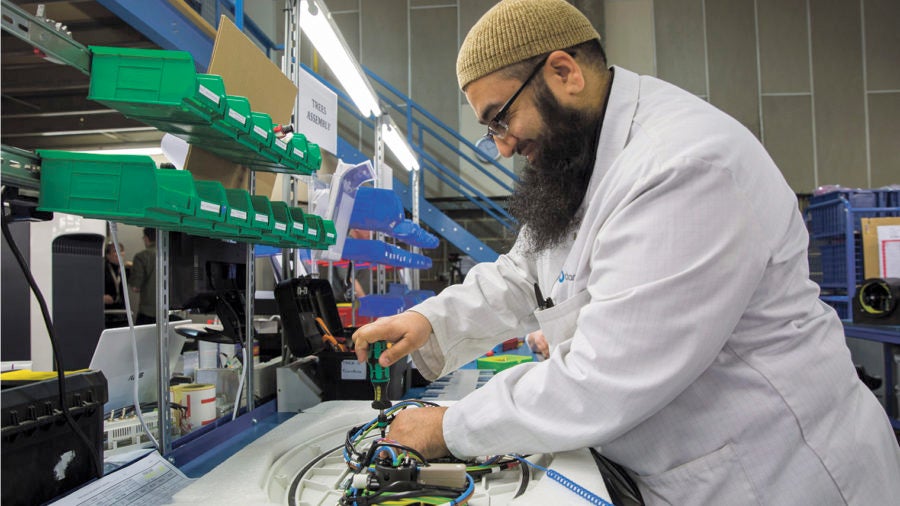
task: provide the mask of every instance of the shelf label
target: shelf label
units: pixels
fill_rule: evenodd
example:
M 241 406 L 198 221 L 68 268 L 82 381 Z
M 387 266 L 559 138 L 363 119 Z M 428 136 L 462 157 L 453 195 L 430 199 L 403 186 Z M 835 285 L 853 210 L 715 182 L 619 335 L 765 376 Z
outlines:
M 264 139 L 268 139 L 268 132 L 260 126 L 254 125 L 253 130 L 255 133 Z
M 242 125 L 246 124 L 246 117 L 236 111 L 232 109 L 228 109 L 228 115 L 233 119 L 237 121 Z
M 329 233 L 326 234 L 327 238 L 329 238 L 330 239 L 335 237 L 335 235 L 334 234 L 329 232 Z
M 257 213 L 255 216 L 255 220 L 260 222 L 267 223 L 268 223 L 269 219 L 268 216 L 263 214 Z
M 298 230 L 303 231 L 304 228 L 302 224 L 298 222 L 294 222 L 293 225 L 294 229 Z
M 350 380 L 366 380 L 366 370 L 367 364 L 358 362 L 357 360 L 343 360 L 341 363 L 341 379 Z
M 218 215 L 221 210 L 221 206 L 210 202 L 202 201 L 201 199 L 200 206 L 201 210 L 214 213 Z
M 218 105 L 220 101 L 220 97 L 216 94 L 201 84 L 197 86 L 200 94 L 204 96 L 211 101 Z
M 293 151 L 294 155 L 302 159 L 306 158 L 305 157 L 305 153 L 299 149 L 298 148 L 294 148 Z
M 308 234 L 312 236 L 316 236 L 318 234 L 317 229 L 314 229 L 310 228 L 309 230 L 308 228 Z
M 276 229 L 283 232 L 287 230 L 287 228 L 286 224 L 277 222 L 275 224 L 275 229 Z
M 286 143 L 285 143 L 279 139 L 275 139 L 275 143 L 278 148 L 284 151 L 288 150 L 287 149 L 287 147 Z
M 230 212 L 231 217 L 236 218 L 240 220 L 246 220 L 247 218 L 247 212 L 236 209 L 231 209 Z

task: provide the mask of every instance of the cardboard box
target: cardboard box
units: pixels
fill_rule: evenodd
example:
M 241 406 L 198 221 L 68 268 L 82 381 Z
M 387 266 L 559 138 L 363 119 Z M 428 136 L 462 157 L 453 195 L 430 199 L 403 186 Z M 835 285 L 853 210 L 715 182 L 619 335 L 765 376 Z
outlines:
M 275 124 L 286 124 L 290 121 L 298 89 L 266 55 L 227 18 L 221 16 L 207 73 L 220 75 L 224 81 L 226 94 L 247 97 L 253 111 L 269 114 Z M 247 168 L 216 156 L 196 146 L 191 146 L 184 166 L 199 180 L 213 180 L 221 182 L 226 188 L 248 188 L 249 172 Z M 256 171 L 256 195 L 271 196 L 275 183 L 275 173 Z
M 879 265 L 880 258 L 879 254 L 878 231 L 878 227 L 883 226 L 900 226 L 900 217 L 881 217 L 877 218 L 861 218 L 861 231 L 864 261 L 864 274 L 866 279 L 877 278 L 881 277 Z

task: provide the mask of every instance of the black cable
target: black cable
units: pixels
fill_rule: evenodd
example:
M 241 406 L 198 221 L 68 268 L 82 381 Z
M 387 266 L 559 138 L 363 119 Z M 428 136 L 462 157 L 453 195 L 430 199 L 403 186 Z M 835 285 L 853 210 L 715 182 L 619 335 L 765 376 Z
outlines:
M 95 469 L 97 478 L 104 476 L 102 462 L 95 453 L 96 449 L 75 421 L 70 412 L 66 401 L 67 395 L 65 373 L 57 347 L 54 329 L 46 302 L 36 282 L 33 277 L 30 269 L 22 254 L 11 235 L 8 223 L 10 219 L 3 209 L 3 216 L 0 220 L 0 226 L 3 235 L 15 257 L 26 279 L 38 302 L 51 344 L 52 353 L 57 370 L 59 401 L 63 415 L 72 430 L 87 447 L 90 459 Z
M 519 488 L 514 496 L 516 498 L 523 494 L 526 490 L 528 486 L 530 478 L 530 469 L 527 465 L 520 463 L 520 467 L 522 472 L 522 478 Z
M 296 495 L 300 482 L 306 473 L 317 463 L 333 453 L 344 448 L 343 444 L 335 447 L 321 454 L 309 462 L 297 475 L 292 482 L 288 492 L 288 502 L 289 506 L 297 506 Z

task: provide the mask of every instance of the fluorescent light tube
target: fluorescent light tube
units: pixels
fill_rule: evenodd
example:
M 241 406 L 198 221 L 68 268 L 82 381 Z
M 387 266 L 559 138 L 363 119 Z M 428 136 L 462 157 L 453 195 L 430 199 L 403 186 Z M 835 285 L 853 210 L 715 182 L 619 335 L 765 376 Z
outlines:
M 361 68 L 353 56 L 324 4 L 316 0 L 300 0 L 300 27 L 310 40 L 362 114 L 368 117 L 377 117 L 382 114 L 374 91 L 371 87 Z

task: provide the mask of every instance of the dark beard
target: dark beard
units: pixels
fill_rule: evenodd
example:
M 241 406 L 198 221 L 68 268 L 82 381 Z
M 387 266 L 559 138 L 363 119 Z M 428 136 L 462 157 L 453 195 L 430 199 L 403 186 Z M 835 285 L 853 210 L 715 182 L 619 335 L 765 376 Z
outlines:
M 537 148 L 534 160 L 526 165 L 509 202 L 509 213 L 518 220 L 520 228 L 527 225 L 526 253 L 536 254 L 560 243 L 578 224 L 576 213 L 585 196 L 595 161 L 599 129 L 602 120 L 601 113 L 590 113 L 565 107 L 560 104 L 539 75 L 533 84 L 535 91 L 534 103 L 540 112 L 546 132 L 536 140 Z

